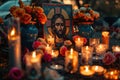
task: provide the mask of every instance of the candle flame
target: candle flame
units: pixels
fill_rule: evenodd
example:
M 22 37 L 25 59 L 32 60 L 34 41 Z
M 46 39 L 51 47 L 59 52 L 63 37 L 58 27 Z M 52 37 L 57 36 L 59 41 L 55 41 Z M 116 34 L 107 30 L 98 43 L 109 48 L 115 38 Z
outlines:
M 54 55 L 54 51 L 52 49 L 52 55 Z
M 89 67 L 87 66 L 85 66 L 85 70 L 86 72 L 89 71 Z
M 113 71 L 109 73 L 111 74 L 112 75 L 113 75 Z
M 71 48 L 70 53 L 71 54 L 73 54 L 73 48 Z
M 16 31 L 15 32 L 15 28 L 12 28 L 11 33 L 10 31 L 10 36 L 14 36 Z
M 102 32 L 103 37 L 104 36 L 108 36 L 109 34 L 109 32 Z
M 96 65 L 95 70 L 98 70 L 98 66 L 97 67 Z
M 32 57 L 35 58 L 36 58 L 36 54 L 35 50 L 32 54 Z

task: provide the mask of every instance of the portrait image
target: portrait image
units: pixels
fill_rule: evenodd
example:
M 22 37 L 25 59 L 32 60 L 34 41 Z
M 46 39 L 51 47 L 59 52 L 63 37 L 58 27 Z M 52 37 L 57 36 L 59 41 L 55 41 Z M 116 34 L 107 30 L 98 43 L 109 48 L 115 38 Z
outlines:
M 59 4 L 52 4 L 52 3 L 50 4 L 44 3 L 43 6 L 42 6 L 46 15 L 48 20 L 47 21 L 45 25 L 44 26 L 44 36 L 46 39 L 47 35 L 50 35 L 54 37 L 55 38 L 55 42 L 58 43 L 63 43 L 64 41 L 64 40 L 73 38 L 72 37 L 72 7 L 71 5 Z

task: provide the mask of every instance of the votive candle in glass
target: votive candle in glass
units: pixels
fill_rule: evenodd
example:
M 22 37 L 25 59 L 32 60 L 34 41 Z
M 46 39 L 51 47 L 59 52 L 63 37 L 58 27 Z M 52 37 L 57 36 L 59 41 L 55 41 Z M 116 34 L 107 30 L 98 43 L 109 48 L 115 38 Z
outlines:
M 68 49 L 65 53 L 65 69 L 67 72 L 74 73 L 78 70 L 78 52 L 77 52 L 72 49 L 69 51 Z
M 112 46 L 112 51 L 115 52 L 120 52 L 120 46 L 116 45 L 117 46 Z
M 101 44 L 103 43 L 99 44 L 95 47 L 96 55 L 100 56 L 104 54 L 102 53 L 105 53 L 107 49 L 107 45 L 105 44 Z
M 81 48 L 84 44 L 84 39 L 82 38 L 78 38 L 76 39 L 75 40 L 75 47 L 79 52 L 81 49 Z
M 109 39 L 110 35 L 109 37 L 109 32 L 107 31 L 102 31 L 102 43 L 107 45 L 109 49 Z
M 41 75 L 41 62 L 42 54 L 40 53 L 36 53 L 36 51 L 32 51 L 34 52 L 28 53 L 25 55 L 26 65 L 26 70 L 28 78 L 33 79 L 38 79 Z
M 82 53 L 81 58 L 82 59 L 81 62 L 83 64 L 91 64 L 92 62 L 93 49 L 93 47 L 89 46 L 83 46 L 81 52 Z
M 90 38 L 89 41 L 89 45 L 95 48 L 95 46 L 99 44 L 100 43 L 100 39 L 98 38 Z

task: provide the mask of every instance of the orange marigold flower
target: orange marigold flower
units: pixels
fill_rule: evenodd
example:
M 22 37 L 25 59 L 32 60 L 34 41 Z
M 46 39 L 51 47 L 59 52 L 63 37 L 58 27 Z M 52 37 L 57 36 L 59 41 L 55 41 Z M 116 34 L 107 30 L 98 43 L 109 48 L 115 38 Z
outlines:
M 25 24 L 29 24 L 30 23 L 32 18 L 30 14 L 25 13 L 21 18 L 20 21 L 21 19 L 21 23 Z
M 43 13 L 45 11 L 40 7 L 35 7 L 34 10 L 35 13 Z
M 11 11 L 9 12 L 13 14 L 13 12 L 19 7 L 17 6 L 12 6 L 9 11 Z
M 32 7 L 30 6 L 25 6 L 24 8 L 26 12 L 27 13 L 31 14 L 32 12 Z
M 38 20 L 41 24 L 45 24 L 45 23 L 47 20 L 47 18 L 45 14 L 44 13 L 40 13 L 38 16 Z
M 22 8 L 18 8 L 14 11 L 13 12 L 13 16 L 16 17 L 20 17 L 24 15 L 25 14 L 25 10 Z

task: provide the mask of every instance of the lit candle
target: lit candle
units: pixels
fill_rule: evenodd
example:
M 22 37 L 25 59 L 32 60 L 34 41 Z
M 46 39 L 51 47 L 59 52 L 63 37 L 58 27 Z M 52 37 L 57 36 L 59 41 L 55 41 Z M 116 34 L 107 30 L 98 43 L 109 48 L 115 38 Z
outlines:
M 102 43 L 107 45 L 108 48 L 109 46 L 109 32 L 107 31 L 103 31 L 102 34 Z
M 81 57 L 82 61 L 85 61 L 81 63 L 85 64 L 89 64 L 90 63 L 91 65 L 92 61 L 92 57 L 93 51 L 93 47 L 89 46 L 83 46 L 81 51 L 82 55 Z
M 75 41 L 75 46 L 78 51 L 79 51 L 84 44 L 84 39 L 82 38 L 77 38 Z
M 90 38 L 89 41 L 89 45 L 94 47 L 100 43 L 100 39 L 98 38 Z
M 59 54 L 58 50 L 52 50 L 52 55 L 51 53 L 52 57 L 53 58 L 57 58 Z
M 120 46 L 113 46 L 112 49 L 113 52 L 120 52 Z
M 91 69 L 91 66 L 85 65 L 87 66 L 80 66 L 80 74 L 84 75 L 85 76 L 91 76 L 95 73 L 94 70 Z
M 106 79 L 111 79 L 118 80 L 119 76 L 119 71 L 117 70 L 109 70 L 111 71 L 107 71 L 104 75 Z
M 22 68 L 21 67 L 21 48 L 20 35 L 20 28 L 19 19 L 17 18 L 13 20 L 16 20 L 13 22 L 17 22 L 15 23 L 11 22 L 11 25 L 9 25 L 8 35 L 9 47 L 9 64 L 11 68 L 14 67 Z
M 49 45 L 54 46 L 55 41 L 54 36 L 53 38 L 50 34 L 47 39 L 47 41 Z
M 95 65 L 93 66 L 92 67 L 92 71 L 93 69 L 96 73 L 101 74 L 106 70 L 101 66 Z
M 105 44 L 98 44 L 95 48 L 97 56 L 98 55 L 100 55 L 106 52 L 107 48 L 107 45 Z
M 40 71 L 41 69 L 41 62 L 42 54 L 40 53 L 36 54 L 36 51 L 33 51 L 31 55 L 31 53 L 27 53 L 25 56 L 26 62 L 26 70 L 28 71 L 26 71 L 29 78 L 34 78 L 32 77 L 36 78 L 40 77 L 41 73 Z M 29 73 L 34 72 L 35 72 L 34 75 L 34 76 Z
M 73 73 L 77 71 L 78 63 L 78 52 L 77 52 L 72 49 L 69 51 L 69 50 L 65 52 L 65 70 L 68 72 Z M 70 68 L 69 70 L 69 67 L 72 67 L 72 69 Z

